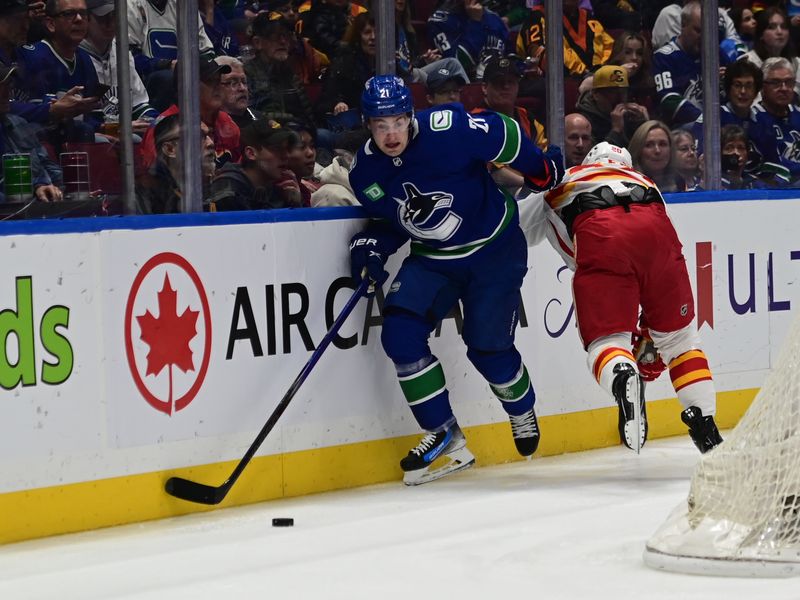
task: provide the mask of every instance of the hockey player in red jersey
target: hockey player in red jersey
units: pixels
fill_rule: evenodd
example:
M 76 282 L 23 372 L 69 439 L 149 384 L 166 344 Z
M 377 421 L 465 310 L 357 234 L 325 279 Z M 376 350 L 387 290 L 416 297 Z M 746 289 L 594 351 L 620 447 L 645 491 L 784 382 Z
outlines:
M 619 430 L 622 443 L 638 452 L 647 439 L 647 426 L 643 381 L 652 381 L 667 367 L 682 407 L 681 419 L 689 428 L 690 437 L 702 453 L 723 442 L 714 420 L 716 409 L 716 391 L 694 320 L 694 301 L 680 241 L 665 208 L 663 198 L 652 180 L 631 168 L 631 157 L 626 149 L 603 142 L 591 149 L 582 165 L 568 169 L 560 185 L 544 194 L 534 194 L 520 202 L 520 221 L 531 246 L 546 236 L 574 273 L 573 292 L 579 332 L 588 356 L 588 366 L 600 386 L 614 396 L 619 408 Z M 650 338 L 655 347 L 658 352 L 646 352 Z M 632 334 L 636 340 L 634 352 L 631 348 Z

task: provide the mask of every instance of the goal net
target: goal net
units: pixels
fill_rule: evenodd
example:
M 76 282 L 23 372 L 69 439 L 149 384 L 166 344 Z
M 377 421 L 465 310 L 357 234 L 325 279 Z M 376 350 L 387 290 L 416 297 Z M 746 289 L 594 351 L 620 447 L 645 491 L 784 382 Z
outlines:
M 800 575 L 800 316 L 796 316 L 779 356 L 777 365 L 770 373 L 749 409 L 720 446 L 702 457 L 693 475 L 687 501 L 678 506 L 648 542 L 644 554 L 645 563 L 655 568 L 694 574 L 777 577 Z

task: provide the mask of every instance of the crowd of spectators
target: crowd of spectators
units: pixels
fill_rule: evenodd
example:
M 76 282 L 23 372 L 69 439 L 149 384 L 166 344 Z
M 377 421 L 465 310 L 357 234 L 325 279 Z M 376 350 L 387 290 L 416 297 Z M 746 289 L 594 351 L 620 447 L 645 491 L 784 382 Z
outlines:
M 376 23 L 371 0 L 200 0 L 197 23 L 200 57 L 199 79 L 205 209 L 213 211 L 352 204 L 346 174 L 353 154 L 366 137 L 360 114 L 360 94 L 367 79 L 376 73 Z M 144 213 L 180 211 L 177 20 L 177 0 L 127 0 L 132 114 L 120 115 L 115 40 L 117 24 L 114 0 L 0 0 L 0 145 L 5 153 L 30 154 L 33 174 L 32 200 L 59 201 L 66 190 L 58 158 L 77 147 L 90 154 L 117 152 L 120 119 L 130 119 L 135 137 L 137 208 Z M 697 0 L 564 0 L 562 17 L 565 93 L 565 158 L 569 166 L 579 164 L 592 145 L 604 140 L 628 148 L 636 166 L 668 192 L 704 189 L 702 150 L 703 112 L 701 3 Z M 411 86 L 417 110 L 459 100 L 472 111 L 494 110 L 518 121 L 524 133 L 544 148 L 547 27 L 544 2 L 535 0 L 394 0 L 397 73 Z M 800 61 L 795 44 L 800 40 L 800 6 L 786 0 L 720 0 L 719 4 L 722 184 L 725 188 L 800 187 Z M 512 191 L 522 184 L 521 176 L 509 169 L 486 165 L 501 185 Z

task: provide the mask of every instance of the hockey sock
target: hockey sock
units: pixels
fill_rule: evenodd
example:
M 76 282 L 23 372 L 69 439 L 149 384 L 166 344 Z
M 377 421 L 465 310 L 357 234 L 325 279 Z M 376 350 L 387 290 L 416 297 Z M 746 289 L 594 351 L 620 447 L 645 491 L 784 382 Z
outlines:
M 613 396 L 614 368 L 617 364 L 625 363 L 630 364 L 637 373 L 638 371 L 635 358 L 629 349 L 617 346 L 602 345 L 595 348 L 590 347 L 589 352 L 590 365 L 592 370 L 592 374 L 603 389 Z
M 421 428 L 428 431 L 436 431 L 442 429 L 453 417 L 452 409 L 449 402 L 449 395 L 446 385 L 443 369 L 438 359 L 431 355 L 428 360 L 412 365 L 396 365 L 399 382 L 404 395 L 414 416 Z
M 716 393 L 707 358 L 703 351 L 698 349 L 692 349 L 674 358 L 668 365 L 671 380 L 679 400 L 684 408 L 694 406 L 700 408 L 704 416 L 713 416 L 716 412 Z
M 535 394 L 526 368 L 524 364 L 520 364 L 520 368 L 515 376 L 512 380 L 502 384 L 494 384 L 490 383 L 490 387 L 497 398 L 501 401 L 503 408 L 507 414 L 517 416 L 521 415 L 529 411 L 533 407 L 535 400 Z

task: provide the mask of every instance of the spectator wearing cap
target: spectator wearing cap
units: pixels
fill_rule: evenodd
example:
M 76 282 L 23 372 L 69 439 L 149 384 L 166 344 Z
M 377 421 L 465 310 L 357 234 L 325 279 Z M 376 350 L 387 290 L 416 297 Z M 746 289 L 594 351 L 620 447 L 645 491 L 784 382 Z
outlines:
M 216 59 L 218 64 L 230 66 L 231 71 L 221 75 L 221 85 L 223 101 L 222 109 L 230 115 L 240 130 L 248 124 L 263 117 L 263 112 L 249 107 L 250 99 L 247 76 L 244 70 L 244 64 L 236 58 L 229 56 L 221 56 Z
M 9 99 L 12 87 L 12 79 L 17 67 L 5 65 L 0 65 L 0 145 L 3 153 L 14 154 L 28 154 L 31 158 L 31 172 L 35 199 L 42 201 L 59 201 L 64 198 L 60 187 L 63 182 L 61 169 L 49 156 L 39 141 L 33 128 L 22 118 L 9 113 L 10 105 Z M 5 202 L 4 186 L 0 183 L 0 203 Z M 0 162 L 0 179 L 2 179 L 2 166 Z
M 227 164 L 219 171 L 212 183 L 210 197 L 211 210 L 224 211 L 267 209 L 300 206 L 300 189 L 295 179 L 288 180 L 286 173 L 289 153 L 298 142 L 297 133 L 279 126 L 274 126 L 265 120 L 260 120 L 247 125 L 242 132 L 242 164 Z
M 524 134 L 538 145 L 543 151 L 548 146 L 543 125 L 530 115 L 526 108 L 516 105 L 519 89 L 519 84 L 524 71 L 524 62 L 512 55 L 507 57 L 501 56 L 494 56 L 488 62 L 485 69 L 482 85 L 484 96 L 484 101 L 482 105 L 476 108 L 473 112 L 488 110 L 504 114 L 518 122 Z
M 88 16 L 88 34 L 79 46 L 90 55 L 100 83 L 109 86 L 109 91 L 101 98 L 101 109 L 105 122 L 119 122 L 119 108 L 116 45 L 114 41 L 116 34 L 115 0 L 87 0 Z M 150 105 L 148 93 L 141 79 L 135 69 L 133 55 L 129 53 L 130 71 L 130 87 L 133 107 L 131 117 L 134 133 L 144 134 L 159 113 Z
M 90 56 L 80 45 L 88 30 L 88 12 L 85 0 L 48 0 L 44 24 L 47 30 L 47 39 L 20 48 L 17 57 L 21 75 L 18 79 L 17 97 L 12 104 L 12 112 L 46 129 L 46 136 L 51 143 L 59 145 L 64 141 L 94 141 L 94 133 L 99 126 L 100 120 L 89 115 L 100 107 L 100 98 L 95 95 L 98 84 L 98 78 Z
M 521 60 L 513 56 L 494 56 L 488 62 L 485 68 L 482 86 L 484 97 L 484 103 L 471 112 L 478 113 L 489 110 L 511 117 L 518 123 L 524 135 L 535 142 L 543 151 L 548 146 L 543 125 L 530 115 L 526 108 L 516 105 L 520 82 L 524 66 Z M 522 174 L 504 165 L 492 165 L 490 168 L 494 181 L 510 193 L 514 193 L 525 183 Z
M 180 185 L 181 175 L 180 116 L 175 113 L 160 120 L 153 129 L 156 154 L 155 161 L 146 174 L 136 182 L 136 199 L 138 211 L 143 214 L 180 213 L 182 193 Z M 201 167 L 203 179 L 204 199 L 208 194 L 208 188 L 216 170 L 214 144 L 207 125 L 200 123 L 201 137 Z
M 236 37 L 233 32 L 224 10 L 216 0 L 198 0 L 198 7 L 203 24 L 205 32 L 212 44 L 214 51 L 217 56 L 237 56 L 239 53 L 239 45 Z
M 135 59 L 136 69 L 144 82 L 149 94 L 151 104 L 156 110 L 163 111 L 175 100 L 171 95 L 174 89 L 173 78 L 173 70 L 177 60 L 177 0 L 127 0 L 128 29 L 130 47 Z M 198 12 L 198 42 L 201 58 L 213 58 L 215 53 L 211 42 L 206 34 L 202 20 Z
M 436 106 L 443 104 L 454 102 L 461 102 L 461 93 L 466 82 L 463 76 L 445 67 L 441 67 L 428 74 L 426 82 L 427 100 L 430 106 Z
M 220 167 L 226 163 L 238 161 L 240 156 L 240 130 L 229 114 L 222 109 L 223 97 L 221 82 L 221 76 L 231 72 L 231 67 L 227 65 L 221 65 L 213 59 L 200 57 L 200 71 L 199 100 L 201 121 L 210 129 L 216 153 L 217 166 Z M 143 165 L 148 168 L 153 164 L 156 155 L 154 141 L 154 128 L 151 127 L 147 132 L 140 147 Z M 160 115 L 159 119 L 179 113 L 179 107 L 174 104 Z
M 0 0 L 0 64 L 10 66 L 15 63 L 18 47 L 26 43 L 30 24 L 27 0 Z
M 589 120 L 591 124 L 593 145 L 603 141 L 622 147 L 626 147 L 630 137 L 639 125 L 649 119 L 648 111 L 645 107 L 627 101 L 628 85 L 627 71 L 623 66 L 605 65 L 595 72 L 591 91 L 584 93 L 578 100 L 577 111 Z
M 290 24 L 282 18 L 270 19 L 268 13 L 260 13 L 253 22 L 253 44 L 257 55 L 245 64 L 245 72 L 247 76 L 251 100 L 251 106 L 265 113 L 268 118 L 278 120 L 293 118 L 297 120 L 313 122 L 314 112 L 309 98 L 299 76 L 293 69 L 289 60 L 291 44 L 294 32 Z
M 323 74 L 330 64 L 330 59 L 328 55 L 313 47 L 308 39 L 302 35 L 302 22 L 292 0 L 271 0 L 265 3 L 269 12 L 269 18 L 273 20 L 283 18 L 293 31 L 288 60 L 294 71 L 299 77 L 301 82 L 306 85 L 319 81 Z

